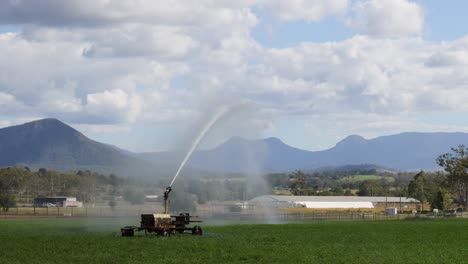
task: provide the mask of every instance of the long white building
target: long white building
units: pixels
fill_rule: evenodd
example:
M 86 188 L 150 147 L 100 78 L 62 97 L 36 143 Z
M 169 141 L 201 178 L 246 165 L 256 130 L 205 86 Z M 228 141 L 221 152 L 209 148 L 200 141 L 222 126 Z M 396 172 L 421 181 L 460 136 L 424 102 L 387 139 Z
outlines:
M 334 208 L 374 208 L 380 206 L 399 206 L 401 202 L 403 206 L 420 202 L 416 199 L 403 197 L 388 197 L 382 196 L 378 197 L 364 196 L 303 196 L 269 195 L 263 195 L 255 198 L 250 201 L 251 205 L 274 207 L 278 208 L 281 207 L 290 207 L 321 208 L 331 209 Z

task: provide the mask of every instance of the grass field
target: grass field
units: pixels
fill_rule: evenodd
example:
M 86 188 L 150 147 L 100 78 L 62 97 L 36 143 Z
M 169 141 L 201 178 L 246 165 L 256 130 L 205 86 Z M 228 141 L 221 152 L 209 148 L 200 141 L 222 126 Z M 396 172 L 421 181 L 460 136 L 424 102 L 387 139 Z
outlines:
M 462 263 L 468 263 L 468 221 L 460 219 L 446 220 L 377 221 L 373 222 L 317 222 L 279 225 L 246 225 L 204 226 L 205 236 L 180 235 L 167 238 L 157 237 L 146 237 L 142 234 L 132 238 L 121 238 L 118 229 L 123 225 L 136 223 L 126 221 L 104 220 L 73 220 L 51 219 L 49 220 L 0 220 L 0 263 L 232 263 Z
M 352 183 L 365 181 L 368 180 L 381 180 L 383 179 L 388 182 L 393 182 L 395 178 L 388 176 L 369 175 L 354 175 L 352 176 L 348 176 L 341 179 L 338 181 L 343 182 Z

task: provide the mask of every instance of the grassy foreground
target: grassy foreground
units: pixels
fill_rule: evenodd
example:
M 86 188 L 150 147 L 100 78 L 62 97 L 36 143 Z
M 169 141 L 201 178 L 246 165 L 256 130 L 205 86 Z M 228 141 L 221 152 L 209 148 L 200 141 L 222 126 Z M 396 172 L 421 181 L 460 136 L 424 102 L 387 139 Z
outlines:
M 431 221 L 427 220 L 359 222 L 318 222 L 298 224 L 270 225 L 246 225 L 204 226 L 205 236 L 181 235 L 168 238 L 156 237 L 146 237 L 142 234 L 132 238 L 121 238 L 118 229 L 122 224 L 112 220 L 0 220 L 0 263 L 194 263 L 468 263 L 468 221 L 460 219 Z

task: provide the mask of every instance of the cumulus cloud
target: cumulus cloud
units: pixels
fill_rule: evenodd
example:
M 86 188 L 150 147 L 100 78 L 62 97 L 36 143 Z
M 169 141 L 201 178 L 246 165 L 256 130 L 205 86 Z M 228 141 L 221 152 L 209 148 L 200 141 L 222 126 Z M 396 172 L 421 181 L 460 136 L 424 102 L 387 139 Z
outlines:
M 197 24 L 202 21 L 206 21 L 222 18 L 218 22 L 224 21 L 229 23 L 234 16 L 218 16 L 209 9 L 220 9 L 216 11 L 222 11 L 224 6 L 233 7 L 238 7 L 242 4 L 242 0 L 237 4 L 230 4 L 225 1 L 211 1 L 207 0 L 195 1 L 164 1 L 142 0 L 138 1 L 128 0 L 70 0 L 66 1 L 54 0 L 45 0 L 41 1 L 29 0 L 13 0 L 0 2 L 0 21 L 7 24 L 37 24 L 51 26 L 104 26 L 112 24 L 126 23 L 130 22 L 167 24 L 188 24 L 192 23 Z
M 460 39 L 450 42 L 442 43 L 439 48 L 439 50 L 429 57 L 427 61 L 426 60 L 426 65 L 430 67 L 446 67 L 452 65 L 457 65 L 459 66 L 464 65 L 468 65 L 468 37 L 464 37 Z
M 90 44 L 83 52 L 83 55 L 90 57 L 118 57 L 143 56 L 170 59 L 183 58 L 197 47 L 197 41 L 187 34 L 181 31 L 181 29 L 174 27 L 150 26 L 138 26 L 132 25 L 130 26 L 123 26 L 104 31 L 98 30 L 92 33 L 91 37 L 84 35 L 83 37 L 87 39 Z
M 107 120 L 108 119 L 115 122 L 115 120 L 117 121 L 123 116 L 125 121 L 134 121 L 139 114 L 143 105 L 142 104 L 142 99 L 138 95 L 130 94 L 120 89 L 115 89 L 113 90 L 106 90 L 102 92 L 88 94 L 86 98 L 86 109 L 89 114 L 92 115 L 96 113 L 101 116 L 105 116 Z
M 266 1 L 260 0 L 220 1 L 166 1 L 99 1 L 55 1 L 12 0 L 0 2 L 0 23 L 21 25 L 21 32 L 0 34 L 0 116 L 12 115 L 18 120 L 23 118 L 52 116 L 81 125 L 101 125 L 111 128 L 128 125 L 135 122 L 185 122 L 203 114 L 209 98 L 218 97 L 220 103 L 242 100 L 254 101 L 260 115 L 255 126 L 260 130 L 271 130 L 272 119 L 287 116 L 313 117 L 317 115 L 332 119 L 343 113 L 356 113 L 356 119 L 369 120 L 358 113 L 374 114 L 379 117 L 366 123 L 369 130 L 387 130 L 392 126 L 406 127 L 400 120 L 383 118 L 410 112 L 447 111 L 468 111 L 465 103 L 468 99 L 468 38 L 443 42 L 426 41 L 420 37 L 424 26 L 424 15 L 420 5 L 405 0 L 321 1 Z M 282 21 L 301 20 L 314 22 L 331 15 L 352 13 L 349 23 L 361 33 L 343 41 L 318 43 L 306 42 L 283 48 L 265 48 L 252 37 L 252 28 L 259 22 L 253 7 L 265 10 Z
M 39 110 L 44 115 L 58 113 L 70 121 L 98 123 L 132 122 L 139 120 L 167 120 L 192 116 L 191 109 L 195 108 L 208 96 L 228 93 L 257 102 L 260 107 L 276 114 L 297 115 L 307 115 L 314 112 L 331 113 L 354 110 L 366 112 L 387 113 L 436 110 L 445 111 L 463 111 L 468 110 L 464 103 L 468 96 L 465 91 L 468 77 L 465 73 L 467 65 L 465 58 L 467 43 L 465 39 L 441 43 L 427 41 L 417 38 L 388 39 L 357 36 L 340 42 L 320 43 L 303 43 L 294 47 L 279 49 L 265 49 L 252 41 L 233 43 L 229 39 L 221 41 L 223 45 L 213 50 L 207 49 L 203 54 L 184 59 L 158 60 L 142 57 L 87 57 L 82 54 L 87 42 L 56 41 L 29 41 L 20 35 L 2 34 L 0 40 L 3 48 L 0 52 L 0 65 L 4 71 L 0 76 L 1 92 L 8 94 L 3 101 L 15 99 L 16 103 L 25 105 L 31 112 Z M 172 88 L 172 81 L 181 76 L 187 80 L 183 87 Z M 256 64 L 250 64 L 246 61 L 251 55 L 256 57 Z M 10 54 L 16 54 L 15 60 L 10 60 Z M 436 59 L 444 56 L 455 59 Z
M 416 3 L 406 0 L 364 0 L 360 1 L 356 1 L 353 7 L 353 14 L 349 21 L 350 25 L 358 30 L 359 33 L 375 36 L 388 36 L 393 37 L 421 35 L 423 33 L 424 25 L 424 13 L 422 7 Z
M 6 93 L 0 92 L 0 105 L 5 106 L 8 104 L 9 104 L 15 101 L 15 100 L 14 96 L 11 95 Z
M 265 50 L 261 58 L 262 63 L 253 65 L 247 70 L 241 87 L 255 87 L 244 92 L 255 99 L 271 110 L 276 109 L 275 114 L 300 115 L 309 115 L 315 113 L 328 114 L 353 111 L 387 114 L 410 112 L 445 111 L 467 111 L 468 109 L 461 101 L 468 99 L 466 94 L 467 86 L 466 63 L 462 63 L 462 56 L 437 67 L 427 65 L 434 55 L 466 50 L 464 40 L 440 43 L 427 41 L 416 38 L 388 39 L 357 36 L 344 41 L 325 43 L 304 43 L 290 48 Z

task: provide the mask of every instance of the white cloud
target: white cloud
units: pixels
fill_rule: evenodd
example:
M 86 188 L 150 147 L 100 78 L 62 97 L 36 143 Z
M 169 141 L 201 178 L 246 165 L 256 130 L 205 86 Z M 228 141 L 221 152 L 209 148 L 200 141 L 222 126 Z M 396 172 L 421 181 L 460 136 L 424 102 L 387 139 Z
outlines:
M 0 128 L 2 128 L 7 127 L 12 125 L 12 122 L 9 120 L 0 120 Z
M 3 48 L 0 52 L 0 67 L 4 70 L 0 75 L 1 92 L 11 95 L 21 105 L 25 115 L 35 113 L 60 117 L 66 121 L 96 123 L 134 122 L 140 120 L 171 120 L 190 117 L 206 97 L 232 96 L 253 100 L 263 109 L 288 115 L 308 115 L 315 112 L 330 113 L 353 111 L 388 113 L 435 110 L 442 111 L 463 111 L 467 108 L 464 103 L 468 98 L 466 91 L 468 78 L 464 56 L 456 56 L 456 60 L 446 60 L 442 63 L 434 64 L 434 57 L 444 54 L 465 54 L 467 49 L 466 39 L 442 43 L 426 41 L 416 38 L 387 39 L 358 36 L 339 42 L 321 43 L 306 43 L 293 47 L 281 49 L 265 49 L 251 40 L 227 39 L 221 41 L 222 45 L 213 49 L 203 49 L 201 53 L 183 59 L 157 60 L 150 57 L 88 57 L 81 55 L 86 42 L 61 41 L 55 37 L 53 41 L 30 41 L 19 35 L 1 34 L 0 41 Z M 171 82 L 182 75 L 186 80 L 183 87 L 173 88 Z M 253 57 L 257 61 L 249 65 L 248 60 Z M 8 59 L 15 53 L 15 60 Z
M 107 90 L 100 92 L 88 94 L 86 98 L 86 110 L 91 117 L 96 114 L 112 122 L 119 122 L 123 121 L 130 122 L 134 121 L 140 113 L 143 106 L 143 102 L 139 95 L 130 94 L 120 89 L 115 89 L 113 90 Z
M 1 92 L 0 93 L 0 105 L 4 106 L 11 103 L 15 101 L 14 95 L 13 97 L 11 94 L 9 94 Z
M 355 111 L 382 113 L 395 113 L 411 111 L 426 111 L 436 109 L 442 111 L 463 111 L 468 109 L 461 101 L 468 99 L 466 92 L 468 86 L 466 70 L 467 64 L 454 61 L 445 66 L 429 67 L 427 63 L 434 55 L 453 50 L 466 50 L 464 42 L 458 41 L 441 43 L 425 41 L 418 38 L 390 39 L 373 38 L 364 36 L 357 36 L 341 42 L 325 43 L 305 43 L 291 48 L 266 50 L 261 59 L 262 63 L 251 67 L 248 72 L 245 86 L 257 88 L 252 93 L 261 100 L 266 98 L 265 103 L 272 107 L 276 107 L 287 113 L 308 113 L 318 111 L 324 113 Z
M 170 1 L 103 1 L 33 1 L 4 1 L 0 3 L 0 23 L 21 24 L 21 33 L 0 33 L 0 116 L 11 116 L 17 120 L 36 116 L 55 116 L 66 122 L 83 125 L 103 125 L 111 130 L 118 126 L 127 126 L 136 122 L 187 122 L 201 115 L 210 100 L 219 103 L 230 103 L 246 99 L 255 103 L 261 113 L 254 126 L 260 130 L 271 130 L 271 121 L 279 116 L 313 117 L 317 115 L 332 119 L 341 114 L 353 116 L 353 122 L 344 122 L 342 126 L 323 130 L 333 135 L 365 119 L 367 131 L 392 131 L 392 126 L 412 128 L 403 120 L 389 118 L 404 113 L 468 111 L 468 38 L 443 42 L 426 41 L 420 38 L 424 25 L 424 15 L 420 6 L 415 3 L 402 0 L 360 1 L 311 1 Z M 323 43 L 303 42 L 296 46 L 275 49 L 262 47 L 251 35 L 252 29 L 258 22 L 252 7 L 260 7 L 283 21 L 302 20 L 313 22 L 331 15 L 341 14 L 346 15 L 351 5 L 353 10 L 350 22 L 361 34 L 342 41 Z M 363 113 L 378 116 L 370 121 Z
M 357 29 L 360 33 L 375 36 L 385 36 L 396 37 L 412 35 L 422 35 L 424 28 L 424 13 L 422 7 L 416 3 L 406 0 L 364 0 L 360 1 L 356 1 L 353 7 L 353 15 L 349 22 L 351 26 Z
M 209 0 L 189 1 L 178 0 L 174 1 L 141 0 L 137 1 L 129 0 L 69 0 L 65 1 L 49 0 L 43 0 L 39 2 L 34 0 L 20 0 L 16 1 L 0 1 L 0 22 L 8 24 L 35 24 L 51 26 L 75 26 L 79 27 L 102 26 L 125 23 L 135 23 L 169 25 L 185 25 L 216 22 L 227 25 L 233 23 L 238 19 L 236 12 L 231 12 L 247 7 L 250 1 L 213 1 Z
M 4 115 L 6 116 L 13 117 L 18 115 L 18 113 L 17 112 L 25 109 L 25 106 L 15 98 L 15 96 L 9 93 L 3 92 L 0 89 L 0 117 Z
M 126 133 L 130 132 L 131 128 L 129 126 L 100 124 L 75 124 L 77 125 L 73 125 L 73 127 L 81 132 L 85 135 L 89 137 L 93 138 L 101 134 L 113 134 Z
M 29 27 L 24 34 L 0 34 L 0 66 L 3 70 L 0 74 L 0 92 L 11 92 L 10 99 L 14 98 L 17 102 L 8 101 L 9 107 L 19 115 L 31 115 L 32 113 L 44 116 L 53 116 L 69 122 L 83 123 L 108 123 L 133 122 L 139 119 L 166 120 L 182 115 L 186 115 L 183 99 L 184 95 L 179 91 L 171 89 L 171 81 L 178 76 L 187 74 L 190 70 L 185 60 L 176 61 L 175 56 L 168 61 L 168 52 L 156 53 L 139 56 L 132 54 L 113 54 L 116 56 L 98 57 L 84 56 L 84 52 L 93 38 L 99 44 L 106 36 L 98 36 L 101 29 L 80 29 L 74 30 L 54 28 Z M 126 97 L 125 107 L 120 108 L 124 93 Z M 166 43 L 168 49 L 178 45 Z M 3 108 L 1 114 L 5 114 L 7 108 Z M 25 107 L 19 108 L 23 103 Z M 88 98 L 91 104 L 87 104 Z
M 125 109 L 128 105 L 127 95 L 123 90 L 118 89 L 111 91 L 105 90 L 104 92 L 96 93 L 87 95 L 87 104 L 91 110 L 98 110 L 101 108 L 110 108 L 111 110 L 116 109 Z
M 197 41 L 177 27 L 171 27 L 140 25 L 132 25 L 128 26 L 121 26 L 118 28 L 114 28 L 107 30 L 96 30 L 89 35 L 83 36 L 90 45 L 83 52 L 85 56 L 94 57 L 122 57 L 141 56 L 170 59 L 183 58 L 193 51 L 198 46 Z
M 459 66 L 468 65 L 468 35 L 460 39 L 450 42 L 441 43 L 439 46 L 438 51 L 431 55 L 426 62 L 426 65 L 430 67 L 441 67 L 443 68 L 448 66 L 455 65 Z

